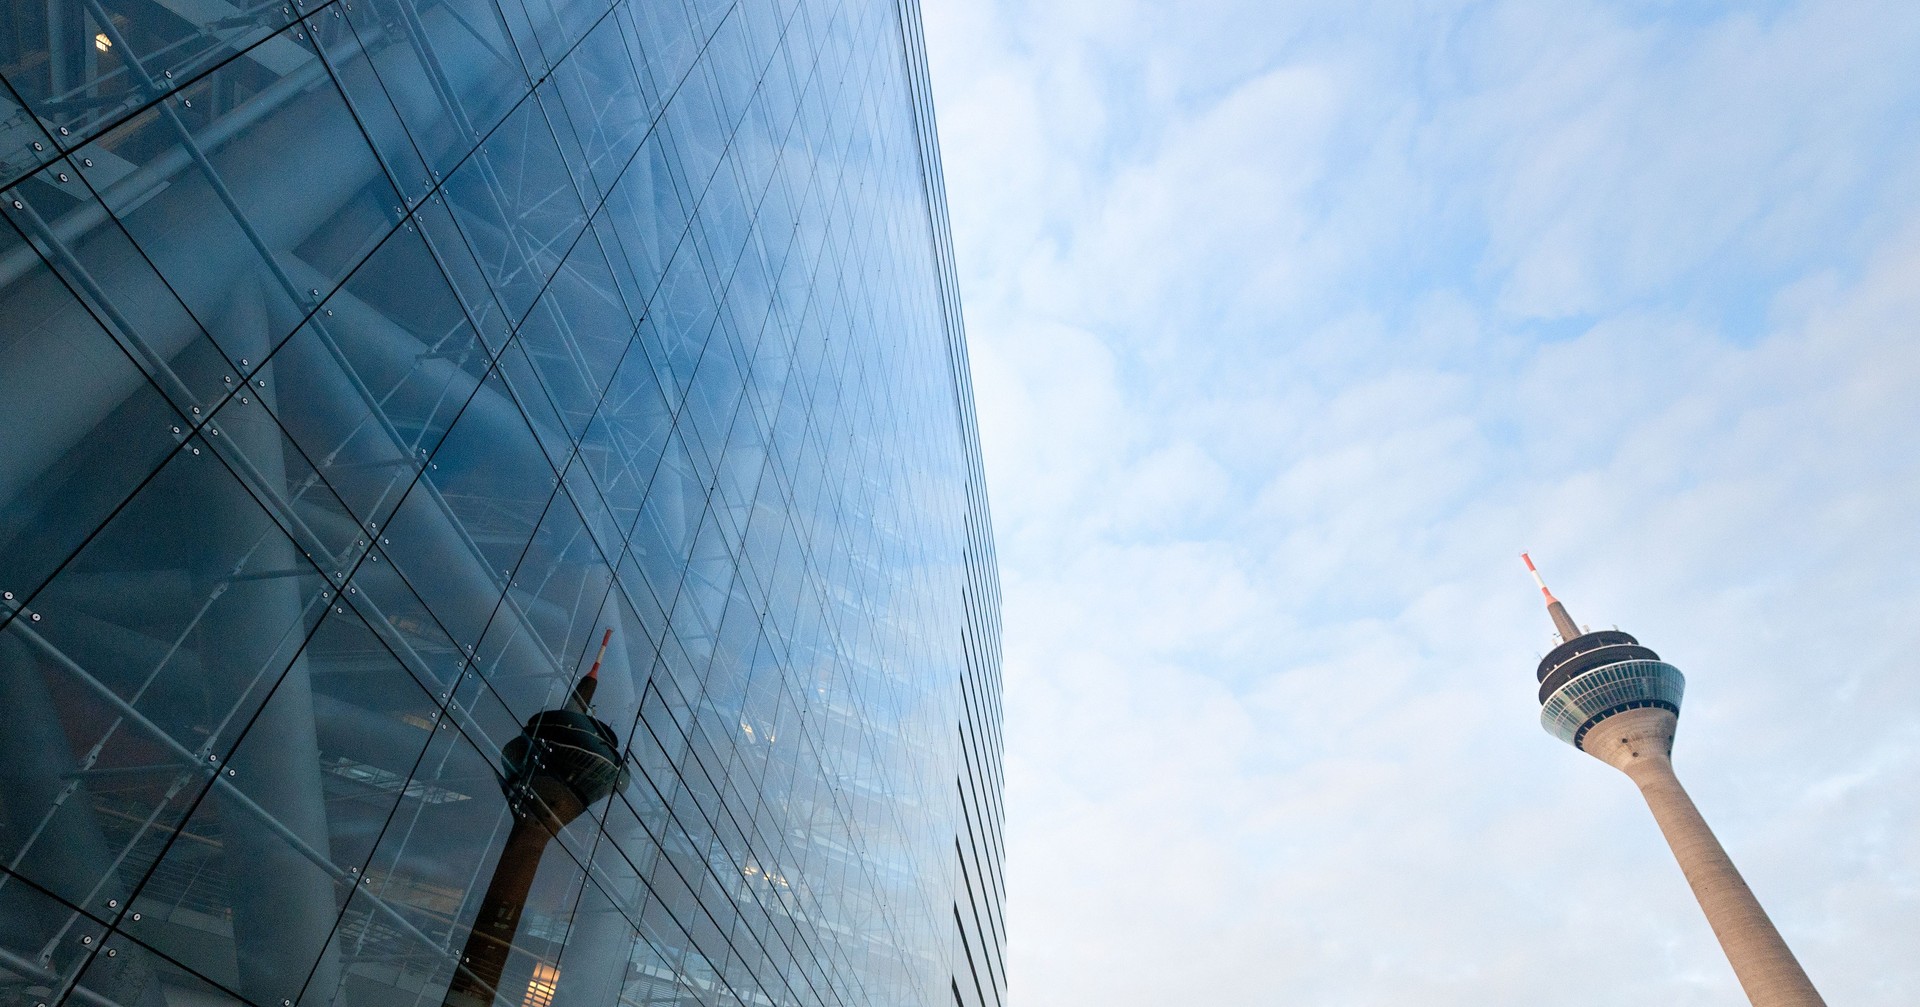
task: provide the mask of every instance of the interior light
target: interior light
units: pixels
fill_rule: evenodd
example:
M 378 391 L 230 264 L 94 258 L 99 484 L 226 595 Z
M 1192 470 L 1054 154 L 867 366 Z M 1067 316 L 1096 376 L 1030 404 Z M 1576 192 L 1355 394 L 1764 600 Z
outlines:
M 535 965 L 533 973 L 522 1001 L 522 1007 L 549 1007 L 556 992 L 559 972 L 556 966 L 542 962 Z
M 101 52 L 106 52 L 110 50 L 112 46 L 112 40 L 104 33 L 97 33 L 94 37 L 94 43 L 97 50 Z

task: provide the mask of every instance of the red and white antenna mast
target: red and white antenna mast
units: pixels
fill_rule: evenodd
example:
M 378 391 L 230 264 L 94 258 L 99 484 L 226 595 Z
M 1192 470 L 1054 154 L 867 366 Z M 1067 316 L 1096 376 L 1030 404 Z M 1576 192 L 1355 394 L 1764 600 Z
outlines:
M 581 713 L 587 713 L 598 684 L 598 673 L 607 650 L 613 630 L 610 626 L 605 631 L 596 657 L 587 674 L 575 685 L 567 706 Z
M 1528 553 L 1522 552 L 1521 557 L 1532 577 L 1546 600 L 1547 608 L 1562 642 L 1570 641 L 1582 634 L 1562 603 L 1552 594 Z

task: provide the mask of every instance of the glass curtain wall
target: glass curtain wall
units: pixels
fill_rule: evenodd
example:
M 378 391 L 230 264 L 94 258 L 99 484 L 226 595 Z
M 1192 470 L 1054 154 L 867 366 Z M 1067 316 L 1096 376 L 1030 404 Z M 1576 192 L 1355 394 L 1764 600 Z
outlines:
M 997 1004 L 1004 998 L 997 589 L 916 7 L 893 0 L 23 0 L 0 9 L 0 771 L 0 1004 L 106 1007 L 217 1005 Z M 585 786 L 574 740 L 599 732 L 615 764 Z

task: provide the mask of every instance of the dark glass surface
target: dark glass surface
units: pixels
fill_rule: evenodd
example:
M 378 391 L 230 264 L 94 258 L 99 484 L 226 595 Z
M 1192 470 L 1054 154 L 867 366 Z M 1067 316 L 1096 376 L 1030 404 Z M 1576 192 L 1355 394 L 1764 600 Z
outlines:
M 890 0 L 50 0 L 12 6 L 0 23 L 0 733 L 0 1004 L 433 1006 L 478 987 L 500 1005 L 998 1005 L 1004 998 L 997 587 L 930 112 L 914 4 Z M 561 813 L 568 762 L 530 722 L 585 703 L 627 775 Z M 516 915 L 503 943 L 486 935 L 506 902 Z M 500 952 L 475 988 L 474 949 Z

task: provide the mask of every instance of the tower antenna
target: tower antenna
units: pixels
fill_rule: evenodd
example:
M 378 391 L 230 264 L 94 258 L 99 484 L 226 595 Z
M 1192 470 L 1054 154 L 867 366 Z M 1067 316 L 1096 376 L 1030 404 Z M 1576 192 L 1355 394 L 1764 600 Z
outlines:
M 1562 642 L 1570 641 L 1582 634 L 1580 630 L 1561 602 L 1552 595 L 1527 551 L 1520 554 L 1528 570 L 1546 600 L 1547 608 Z
M 569 699 L 567 708 L 583 714 L 588 713 L 598 684 L 598 673 L 607 650 L 613 631 L 609 626 L 605 631 L 596 657 L 588 672 L 575 686 Z
M 1616 630 L 1582 634 L 1546 586 L 1529 555 L 1520 554 L 1538 585 L 1564 642 L 1541 660 L 1536 672 L 1542 726 L 1554 736 L 1622 771 L 1638 786 L 1753 1007 L 1825 1007 L 1825 1003 L 1682 786 L 1670 759 L 1686 680 L 1680 671 L 1630 634 Z
M 607 650 L 613 631 L 609 626 L 604 632 L 602 641 L 595 659 L 586 677 L 596 679 L 598 672 Z
M 589 713 L 600 665 L 613 632 L 608 627 L 592 669 L 578 681 L 564 706 L 532 714 L 520 734 L 501 747 L 501 783 L 513 821 L 440 1007 L 488 1007 L 513 1000 L 503 995 L 502 976 L 515 951 L 521 920 L 549 841 L 591 806 L 626 787 L 631 774 L 614 729 Z

